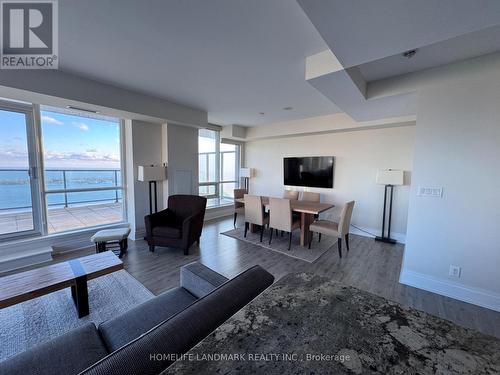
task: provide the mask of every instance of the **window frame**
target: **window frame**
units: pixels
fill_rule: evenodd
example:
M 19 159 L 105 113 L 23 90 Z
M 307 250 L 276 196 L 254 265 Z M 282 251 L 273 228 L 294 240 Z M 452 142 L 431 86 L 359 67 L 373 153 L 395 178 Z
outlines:
M 202 130 L 208 130 L 215 133 L 215 151 L 207 152 L 198 152 L 198 161 L 201 155 L 206 155 L 206 176 L 210 177 L 209 164 L 209 155 L 215 155 L 215 181 L 198 181 L 199 187 L 203 187 L 210 186 L 214 188 L 214 194 L 202 195 L 208 199 L 218 199 L 219 203 L 215 205 L 209 206 L 209 208 L 213 208 L 231 204 L 233 203 L 222 204 L 219 202 L 223 199 L 232 199 L 232 197 L 226 196 L 221 196 L 224 190 L 222 185 L 227 184 L 234 183 L 237 189 L 240 185 L 239 171 L 241 162 L 241 145 L 234 143 L 222 142 L 220 134 L 220 131 L 212 129 L 199 129 Z M 234 161 L 235 176 L 234 180 L 223 180 L 224 162 L 224 154 L 231 154 L 235 153 L 235 163 Z M 230 144 L 235 146 L 235 151 L 221 151 L 221 144 Z
M 30 230 L 0 234 L 0 243 L 26 238 L 33 238 L 88 231 L 93 229 L 119 225 L 127 222 L 128 216 L 127 208 L 126 165 L 125 119 L 118 119 L 120 146 L 120 178 L 115 189 L 106 190 L 121 190 L 122 212 L 122 220 L 91 226 L 87 226 L 49 233 L 49 217 L 47 199 L 48 194 L 54 194 L 54 192 L 46 189 L 45 177 L 43 137 L 42 131 L 41 116 L 42 111 L 59 110 L 70 113 L 71 111 L 53 106 L 42 106 L 36 103 L 29 103 L 6 99 L 0 99 L 0 110 L 15 112 L 24 114 L 26 119 L 26 130 L 29 166 L 30 182 L 32 205 L 33 229 Z M 77 111 L 73 111 L 74 115 L 78 115 Z
M 43 232 L 43 221 L 42 217 L 40 197 L 39 193 L 41 184 L 40 181 L 40 169 L 37 144 L 37 135 L 35 123 L 36 116 L 35 107 L 33 104 L 16 101 L 12 101 L 0 99 L 0 110 L 24 114 L 26 122 L 26 134 L 28 157 L 28 173 L 30 180 L 31 200 L 31 204 L 33 225 L 33 229 L 0 234 L 0 242 L 7 240 L 12 240 L 40 236 Z

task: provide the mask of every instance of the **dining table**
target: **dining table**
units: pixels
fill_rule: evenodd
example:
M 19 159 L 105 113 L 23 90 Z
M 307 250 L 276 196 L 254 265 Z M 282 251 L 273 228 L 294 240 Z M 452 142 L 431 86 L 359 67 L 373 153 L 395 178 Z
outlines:
M 297 200 L 290 200 L 292 212 L 297 213 L 301 215 L 300 236 L 300 245 L 304 247 L 308 247 L 310 236 L 312 235 L 309 229 L 310 224 L 314 223 L 314 217 L 334 207 L 334 204 Z M 262 202 L 263 206 L 266 210 L 269 209 L 269 197 L 265 196 L 262 196 Z M 258 232 L 259 226 L 251 223 L 250 228 L 250 232 Z M 244 205 L 244 198 L 239 198 L 234 201 Z

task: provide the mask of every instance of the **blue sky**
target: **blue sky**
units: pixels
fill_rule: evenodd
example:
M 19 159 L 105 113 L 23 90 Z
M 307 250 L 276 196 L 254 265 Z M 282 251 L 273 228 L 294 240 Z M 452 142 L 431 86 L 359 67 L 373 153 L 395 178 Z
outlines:
M 120 168 L 120 152 L 119 123 L 47 111 L 41 111 L 41 119 L 45 168 Z M 27 166 L 26 132 L 25 128 L 24 115 L 0 110 L 0 167 L 23 168 Z

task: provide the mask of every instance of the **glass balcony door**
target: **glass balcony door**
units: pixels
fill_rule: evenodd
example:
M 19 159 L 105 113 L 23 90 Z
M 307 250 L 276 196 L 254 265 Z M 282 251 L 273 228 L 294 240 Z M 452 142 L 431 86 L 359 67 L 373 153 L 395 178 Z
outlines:
M 38 187 L 37 162 L 35 151 L 35 129 L 33 119 L 33 109 L 31 105 L 22 103 L 0 101 L 0 239 L 23 236 L 36 235 L 41 233 Z

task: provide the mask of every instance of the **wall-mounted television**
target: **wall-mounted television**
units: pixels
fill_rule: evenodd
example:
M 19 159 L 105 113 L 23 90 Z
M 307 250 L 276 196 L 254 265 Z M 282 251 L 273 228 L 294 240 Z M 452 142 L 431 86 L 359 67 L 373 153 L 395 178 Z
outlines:
M 323 156 L 321 157 L 290 157 L 284 158 L 284 185 L 293 186 L 299 186 L 323 188 L 333 188 L 334 170 L 334 156 Z

